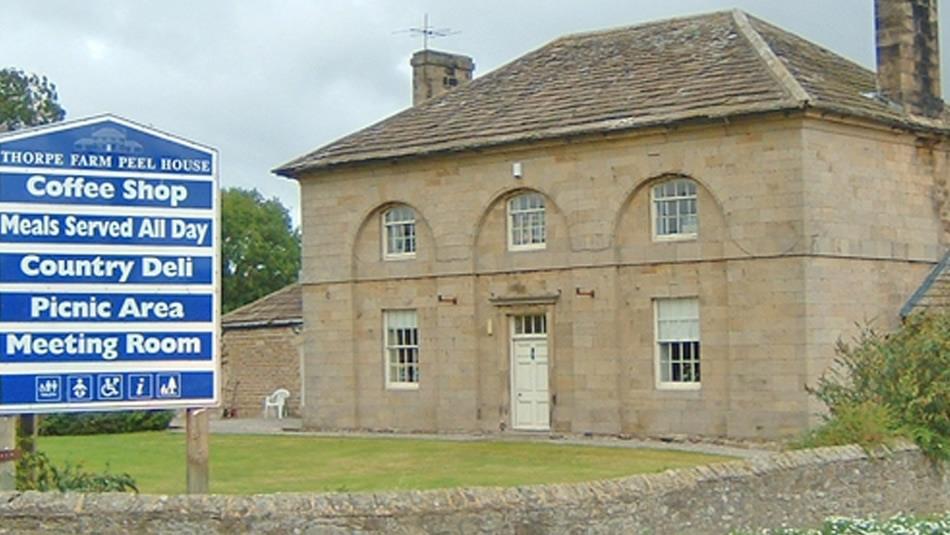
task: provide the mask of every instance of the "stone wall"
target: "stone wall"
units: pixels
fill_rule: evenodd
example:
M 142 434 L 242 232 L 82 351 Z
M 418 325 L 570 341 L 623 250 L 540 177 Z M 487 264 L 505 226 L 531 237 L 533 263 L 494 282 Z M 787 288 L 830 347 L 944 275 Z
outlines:
M 254 496 L 175 496 L 85 495 L 46 493 L 0 494 L 0 534 L 28 532 L 59 533 L 309 533 L 582 533 L 717 534 L 748 527 L 814 526 L 830 515 L 885 517 L 897 513 L 934 513 L 950 510 L 950 477 L 911 446 L 901 446 L 885 457 L 870 457 L 855 446 L 786 453 L 755 459 L 599 482 L 504 489 L 487 488 L 365 494 L 281 494 Z
M 279 388 L 285 388 L 291 392 L 287 407 L 290 415 L 299 415 L 301 411 L 301 348 L 302 338 L 299 327 L 287 326 L 268 326 L 255 328 L 225 328 L 222 339 L 222 408 L 235 408 L 239 418 L 262 417 L 263 398 Z

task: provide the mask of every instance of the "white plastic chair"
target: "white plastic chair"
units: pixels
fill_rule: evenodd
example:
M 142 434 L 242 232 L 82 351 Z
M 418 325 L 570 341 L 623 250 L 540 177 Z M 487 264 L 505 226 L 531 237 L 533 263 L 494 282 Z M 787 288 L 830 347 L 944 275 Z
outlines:
M 282 419 L 286 413 L 286 400 L 290 397 L 290 392 L 286 389 L 280 388 L 264 398 L 264 418 L 268 418 L 269 409 L 274 408 L 278 419 Z

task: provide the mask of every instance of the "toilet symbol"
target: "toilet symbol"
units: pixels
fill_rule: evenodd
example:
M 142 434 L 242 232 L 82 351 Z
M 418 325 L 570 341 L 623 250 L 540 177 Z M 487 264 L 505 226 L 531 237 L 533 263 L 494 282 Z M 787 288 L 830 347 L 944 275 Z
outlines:
M 42 402 L 61 401 L 62 392 L 61 391 L 61 378 L 57 376 L 38 376 L 36 379 L 36 400 Z
M 98 399 L 107 400 L 122 399 L 122 375 L 100 375 L 98 378 Z

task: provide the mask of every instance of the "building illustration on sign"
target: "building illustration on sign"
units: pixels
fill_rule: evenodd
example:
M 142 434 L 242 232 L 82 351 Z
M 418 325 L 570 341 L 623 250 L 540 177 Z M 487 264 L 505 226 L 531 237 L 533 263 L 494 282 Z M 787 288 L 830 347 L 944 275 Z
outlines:
M 76 152 L 93 153 L 137 154 L 143 152 L 143 145 L 134 141 L 127 140 L 124 131 L 116 128 L 107 128 L 96 129 L 91 136 L 82 138 L 76 141 L 73 146 Z
M 212 149 L 109 115 L 58 124 L 0 136 L 0 414 L 137 408 L 214 406 L 218 401 L 218 215 L 217 154 Z

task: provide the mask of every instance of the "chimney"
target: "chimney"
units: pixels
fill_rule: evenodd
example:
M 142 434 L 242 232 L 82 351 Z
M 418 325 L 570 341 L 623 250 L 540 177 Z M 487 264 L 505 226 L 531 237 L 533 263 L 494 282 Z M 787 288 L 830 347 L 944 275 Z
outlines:
M 936 118 L 942 114 L 944 105 L 941 97 L 939 63 L 937 0 L 875 0 L 875 14 L 878 86 L 881 93 L 889 99 L 903 104 L 909 113 Z
M 440 95 L 458 86 L 471 80 L 475 65 L 472 59 L 467 56 L 425 49 L 417 52 L 412 56 L 411 63 L 413 70 L 413 106 L 419 105 L 426 100 Z

